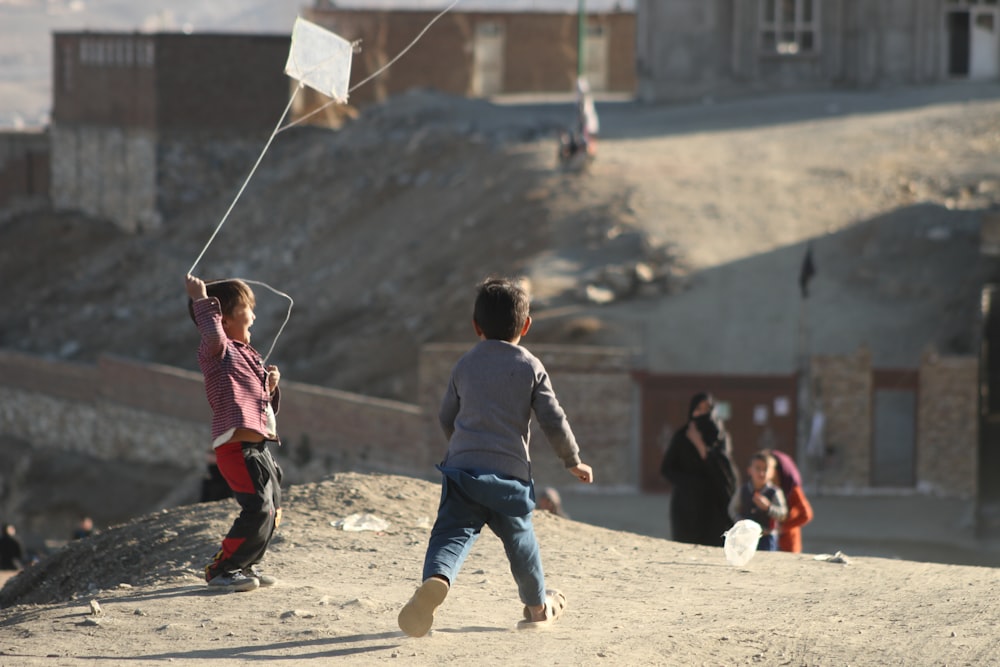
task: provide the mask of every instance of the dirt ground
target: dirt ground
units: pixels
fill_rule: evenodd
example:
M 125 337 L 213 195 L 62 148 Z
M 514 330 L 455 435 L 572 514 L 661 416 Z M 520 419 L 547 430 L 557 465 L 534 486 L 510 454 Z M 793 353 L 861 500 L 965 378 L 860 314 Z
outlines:
M 549 584 L 567 595 L 568 611 L 551 629 L 535 632 L 515 629 L 522 610 L 499 541 L 487 534 L 477 543 L 426 638 L 410 639 L 397 630 L 396 615 L 416 586 L 439 486 L 403 477 L 347 474 L 287 490 L 285 521 L 264 564 L 280 581 L 275 587 L 246 593 L 211 594 L 198 576 L 230 522 L 235 507 L 230 501 L 185 507 L 149 516 L 72 544 L 46 562 L 10 581 L 0 593 L 0 664 L 14 666 L 201 664 L 226 665 L 270 664 L 305 665 L 335 659 L 341 664 L 758 665 L 997 665 L 996 607 L 1000 590 L 994 569 L 851 557 L 849 565 L 820 561 L 808 554 L 758 553 L 744 568 L 728 565 L 720 548 L 688 546 L 633 533 L 617 532 L 539 513 L 535 520 Z M 371 513 L 391 524 L 381 532 L 344 532 L 330 524 L 354 513 Z

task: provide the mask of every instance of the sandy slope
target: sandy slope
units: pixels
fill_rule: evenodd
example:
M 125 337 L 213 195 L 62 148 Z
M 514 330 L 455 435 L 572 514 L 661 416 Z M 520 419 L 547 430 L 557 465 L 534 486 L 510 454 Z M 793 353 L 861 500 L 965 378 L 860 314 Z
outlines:
M 665 540 L 606 530 L 542 514 L 536 521 L 549 583 L 569 598 L 569 609 L 555 627 L 541 633 L 515 630 L 521 610 L 499 541 L 487 534 L 478 542 L 427 638 L 407 639 L 397 630 L 395 618 L 416 584 L 439 487 L 408 478 L 346 474 L 317 484 L 291 488 L 287 494 L 287 518 L 265 564 L 281 581 L 276 587 L 243 594 L 210 594 L 196 572 L 229 524 L 235 506 L 225 503 L 186 507 L 146 517 L 67 547 L 32 582 L 13 579 L 0 594 L 0 665 L 37 665 L 268 664 L 399 664 L 834 665 L 997 665 L 996 608 L 1000 591 L 995 570 L 856 557 L 847 566 L 816 561 L 810 555 L 758 554 L 744 569 L 728 566 L 720 549 L 679 545 Z M 386 531 L 347 533 L 329 523 L 354 512 L 372 512 L 392 523 Z M 104 616 L 93 616 L 89 601 L 97 599 Z

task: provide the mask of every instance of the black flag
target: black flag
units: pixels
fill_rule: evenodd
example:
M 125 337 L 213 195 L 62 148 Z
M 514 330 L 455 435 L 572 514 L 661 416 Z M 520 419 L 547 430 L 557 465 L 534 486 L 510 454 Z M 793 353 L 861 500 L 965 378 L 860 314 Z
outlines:
M 801 266 L 799 278 L 799 284 L 802 297 L 806 299 L 809 295 L 808 290 L 808 282 L 812 279 L 816 272 L 815 266 L 813 260 L 811 242 L 807 246 L 807 250 Z

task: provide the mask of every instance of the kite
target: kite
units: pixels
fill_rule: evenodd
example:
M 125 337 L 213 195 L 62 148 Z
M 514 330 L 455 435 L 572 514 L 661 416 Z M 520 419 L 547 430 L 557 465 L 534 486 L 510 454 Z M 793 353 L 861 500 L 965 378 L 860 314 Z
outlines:
M 354 44 L 331 32 L 307 20 L 297 17 L 293 27 L 289 56 L 284 70 L 287 75 L 318 92 L 342 104 L 347 104 L 348 89 Z

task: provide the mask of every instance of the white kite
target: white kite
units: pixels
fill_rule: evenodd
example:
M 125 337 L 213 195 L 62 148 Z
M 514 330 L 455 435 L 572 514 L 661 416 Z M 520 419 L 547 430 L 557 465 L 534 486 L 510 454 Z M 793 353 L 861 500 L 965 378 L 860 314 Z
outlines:
M 293 27 L 290 50 L 284 73 L 341 104 L 346 104 L 347 100 L 352 58 L 354 45 L 334 33 L 298 16 Z

